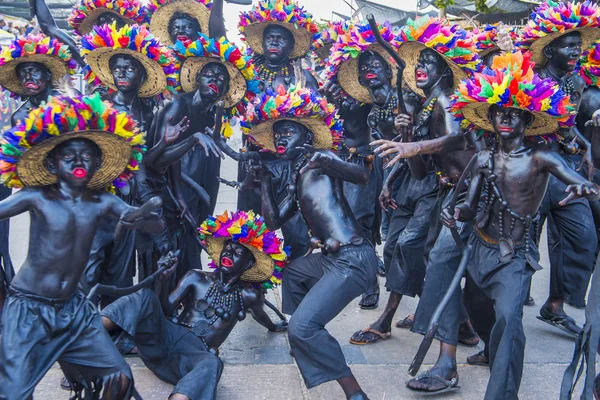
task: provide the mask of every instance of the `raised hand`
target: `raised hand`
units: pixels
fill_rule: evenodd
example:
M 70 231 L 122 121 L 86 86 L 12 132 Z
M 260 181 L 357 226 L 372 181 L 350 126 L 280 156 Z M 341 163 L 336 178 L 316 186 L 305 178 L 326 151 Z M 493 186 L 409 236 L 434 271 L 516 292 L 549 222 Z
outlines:
M 172 143 L 176 141 L 179 137 L 181 133 L 188 129 L 190 124 L 189 120 L 185 115 L 178 123 L 174 124 L 172 122 L 172 117 L 168 118 L 168 123 L 163 136 L 164 140 L 167 145 Z
M 304 174 L 306 172 L 311 169 L 315 169 L 325 167 L 331 163 L 332 159 L 330 155 L 318 152 L 313 155 L 305 166 L 300 170 L 300 174 Z
M 206 156 L 208 157 L 210 152 L 217 157 L 224 159 L 224 155 L 214 141 L 209 135 L 212 135 L 213 133 L 212 129 L 206 127 L 206 133 L 200 132 L 195 133 L 194 136 L 199 144 L 203 147 Z
M 570 185 L 565 188 L 565 192 L 569 194 L 561 201 L 559 203 L 560 206 L 563 206 L 575 199 L 586 197 L 598 196 L 599 192 L 597 185 L 591 185 L 587 183 L 582 184 L 578 184 Z

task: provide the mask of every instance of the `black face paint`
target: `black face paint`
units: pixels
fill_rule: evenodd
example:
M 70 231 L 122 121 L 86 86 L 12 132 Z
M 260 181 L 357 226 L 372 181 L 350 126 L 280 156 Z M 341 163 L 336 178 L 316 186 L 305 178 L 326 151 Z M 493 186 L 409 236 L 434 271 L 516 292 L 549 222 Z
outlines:
M 78 138 L 66 141 L 55 148 L 48 156 L 47 162 L 50 167 L 50 172 L 56 174 L 59 180 L 66 183 L 72 187 L 86 187 L 99 167 L 101 162 L 101 153 L 97 145 L 93 142 L 86 139 Z
M 253 265 L 255 261 L 254 256 L 250 250 L 243 245 L 232 240 L 228 240 L 222 250 L 220 255 L 219 264 L 219 271 L 228 276 L 234 276 L 241 275 L 249 266 Z
M 145 71 L 142 65 L 136 60 L 133 57 L 125 55 L 116 55 L 111 58 L 109 64 L 114 84 L 121 93 L 137 93 L 143 82 L 145 75 Z
M 179 39 L 185 46 L 198 39 L 198 32 L 201 32 L 201 28 L 198 20 L 187 14 L 178 12 L 174 14 L 169 23 L 168 29 L 171 41 L 175 44 Z
M 287 62 L 293 50 L 295 43 L 292 33 L 287 29 L 278 25 L 272 25 L 267 26 L 263 33 L 263 50 L 265 59 L 271 66 L 281 65 Z
M 507 140 L 513 139 L 518 137 L 524 135 L 525 130 L 532 120 L 533 115 L 527 111 L 516 108 L 510 108 L 493 105 L 490 109 L 489 116 L 495 131 L 502 139 Z
M 556 69 L 561 71 L 572 72 L 575 68 L 582 52 L 582 45 L 581 34 L 578 32 L 570 32 L 572 33 L 565 34 L 554 40 L 544 49 L 544 53 L 548 59 L 548 63 Z
M 278 157 L 286 159 L 295 159 L 299 154 L 300 150 L 296 149 L 308 143 L 312 138 L 308 130 L 303 125 L 293 121 L 285 120 L 276 122 L 273 126 L 274 138 L 274 143 Z
M 42 93 L 51 86 L 52 77 L 50 71 L 42 64 L 34 62 L 26 62 L 18 65 L 16 69 L 16 73 L 19 80 L 24 91 L 25 96 L 29 97 L 38 95 Z
M 226 67 L 222 64 L 218 63 L 210 63 L 203 66 L 196 78 L 198 89 L 203 98 L 213 101 L 217 101 L 223 98 L 229 89 L 230 77 Z
M 381 55 L 373 52 L 367 52 L 360 55 L 358 62 L 358 75 L 360 84 L 369 88 L 375 88 L 380 87 L 387 83 L 389 84 L 392 76 L 392 71 Z
M 414 72 L 415 73 L 416 85 L 419 89 L 428 90 L 432 88 L 449 69 L 446 63 L 438 53 L 430 49 L 424 49 L 420 54 Z

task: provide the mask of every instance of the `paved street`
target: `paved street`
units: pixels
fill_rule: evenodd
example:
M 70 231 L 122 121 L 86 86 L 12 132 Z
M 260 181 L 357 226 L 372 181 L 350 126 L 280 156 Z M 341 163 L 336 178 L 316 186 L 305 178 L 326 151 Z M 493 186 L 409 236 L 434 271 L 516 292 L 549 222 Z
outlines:
M 239 324 L 222 347 L 221 354 L 225 367 L 219 390 L 219 399 L 241 399 L 248 400 L 271 399 L 343 399 L 343 394 L 336 383 L 329 383 L 308 391 L 289 353 L 287 334 L 270 334 L 250 317 Z M 390 340 L 369 346 L 353 346 L 347 341 L 354 331 L 365 327 L 376 318 L 388 299 L 381 280 L 383 294 L 378 311 L 361 311 L 354 300 L 327 328 L 339 341 L 354 372 L 365 391 L 372 400 L 412 399 L 423 398 L 407 390 L 404 383 L 409 377 L 407 371 L 422 337 L 405 330 L 394 328 Z M 537 304 L 533 307 L 526 307 L 524 318 L 527 341 L 525 370 L 520 395 L 522 399 L 557 399 L 563 372 L 572 354 L 574 340 L 557 330 L 539 321 L 535 317 L 547 294 L 549 273 L 546 245 L 541 246 L 543 270 L 535 275 L 532 292 Z M 489 373 L 487 368 L 466 366 L 466 357 L 480 350 L 481 346 L 477 348 L 458 347 L 460 389 L 439 397 L 445 399 L 482 399 Z M 127 358 L 132 367 L 137 387 L 143 398 L 149 400 L 167 399 L 172 387 L 155 377 L 137 357 Z M 15 265 L 20 265 L 25 257 L 28 232 L 28 216 L 21 216 L 11 221 L 11 251 Z M 55 365 L 36 389 L 36 398 L 52 400 L 69 399 L 69 394 L 59 388 L 60 370 Z M 237 194 L 233 189 L 222 186 L 216 211 L 234 210 Z M 416 308 L 416 299 L 405 299 L 395 319 L 403 318 Z M 221 168 L 225 179 L 235 179 L 236 165 L 228 159 Z M 567 310 L 579 323 L 583 323 L 583 312 L 567 306 Z M 426 360 L 424 368 L 433 363 L 437 355 L 435 342 Z M 280 294 L 278 290 L 269 294 L 271 302 L 280 305 Z

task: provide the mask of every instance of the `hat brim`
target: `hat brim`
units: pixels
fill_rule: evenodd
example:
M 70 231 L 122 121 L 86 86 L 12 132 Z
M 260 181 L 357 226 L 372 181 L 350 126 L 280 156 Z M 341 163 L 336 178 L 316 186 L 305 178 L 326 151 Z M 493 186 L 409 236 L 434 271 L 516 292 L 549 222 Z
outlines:
M 349 95 L 360 102 L 369 104 L 373 103 L 373 100 L 368 89 L 359 83 L 358 63 L 359 57 L 351 58 L 340 64 L 337 78 L 340 85 Z M 396 87 L 397 77 L 397 65 L 391 61 L 388 53 L 378 44 L 372 44 L 364 51 L 373 51 L 381 55 L 388 65 L 392 72 L 392 77 L 391 81 L 392 87 Z
M 278 25 L 283 27 L 290 31 L 294 38 L 295 44 L 293 49 L 290 55 L 290 59 L 295 59 L 304 57 L 309 51 L 311 44 L 313 35 L 306 28 L 297 28 L 294 24 L 275 21 L 271 21 L 267 22 L 262 22 L 249 25 L 245 28 L 244 36 L 248 45 L 255 54 L 264 55 L 263 42 L 263 38 L 264 30 L 270 25 Z
M 403 74 L 403 79 L 412 91 L 422 97 L 426 97 L 423 91 L 416 86 L 415 70 L 421 51 L 429 48 L 422 43 L 414 41 L 406 42 L 401 44 L 398 51 L 399 55 L 406 65 Z M 438 52 L 437 53 L 441 56 L 453 73 L 453 89 L 457 88 L 462 80 L 468 77 L 461 67 L 443 55 Z
M 265 121 L 253 127 L 249 134 L 259 145 L 273 152 L 277 152 L 273 140 L 273 126 L 276 122 L 285 120 L 300 123 L 313 133 L 313 148 L 318 149 L 331 149 L 333 145 L 333 142 L 330 129 L 323 121 L 317 118 L 279 118 Z
M 269 255 L 254 247 L 240 242 L 235 242 L 242 245 L 252 252 L 255 259 L 255 263 L 249 270 L 244 271 L 240 279 L 243 281 L 249 282 L 260 283 L 268 280 L 273 275 L 275 266 L 273 260 Z M 219 264 L 221 253 L 226 241 L 232 238 L 215 238 L 211 236 L 206 237 L 207 246 L 207 250 L 210 257 L 217 265 Z
M 540 112 L 532 112 L 524 108 L 516 107 L 511 107 L 527 111 L 533 114 L 534 120 L 531 125 L 525 129 L 525 136 L 536 136 L 550 134 L 555 132 L 559 129 L 559 124 L 557 120 L 548 114 Z M 495 132 L 494 128 L 488 117 L 489 108 L 494 104 L 486 103 L 472 103 L 465 106 L 462 110 L 466 120 L 467 120 L 480 128 L 490 132 Z
M 538 68 L 542 67 L 546 64 L 548 60 L 544 54 L 544 48 L 556 39 L 562 36 L 576 31 L 581 34 L 582 44 L 581 48 L 583 52 L 590 48 L 596 40 L 600 39 L 600 27 L 585 27 L 581 28 L 572 29 L 562 32 L 554 32 L 548 35 L 535 40 L 531 45 L 529 49 L 532 54 L 531 59 L 535 63 Z
M 44 164 L 49 153 L 58 145 L 68 140 L 79 138 L 87 139 L 97 144 L 102 153 L 102 161 L 101 166 L 94 174 L 88 184 L 88 188 L 102 190 L 112 183 L 128 166 L 131 156 L 131 148 L 128 142 L 114 134 L 103 131 L 86 131 L 68 133 L 48 139 L 24 152 L 17 164 L 16 173 L 24 186 L 45 186 L 57 183 L 57 176 L 49 171 Z
M 210 14 L 210 10 L 204 5 L 193 0 L 174 0 L 156 9 L 151 18 L 150 23 L 150 31 L 164 44 L 168 46 L 173 46 L 174 44 L 170 37 L 169 28 L 170 21 L 174 14 L 178 12 L 189 15 L 194 18 L 199 22 L 201 28 L 200 32 L 206 34 L 208 33 Z
M 315 50 L 314 51 L 318 58 L 322 61 L 324 61 L 329 58 L 331 50 L 333 46 L 333 44 L 327 44 Z
M 93 27 L 97 25 L 97 21 L 100 16 L 105 13 L 109 13 L 114 15 L 124 21 L 125 25 L 132 25 L 136 23 L 134 21 L 124 16 L 113 10 L 106 8 L 97 8 L 90 11 L 85 18 L 80 24 L 77 29 L 82 35 L 86 35 L 93 31 Z
M 119 90 L 114 84 L 114 79 L 110 69 L 109 61 L 112 57 L 118 55 L 126 55 L 134 58 L 141 63 L 145 70 L 146 74 L 146 79 L 142 84 L 137 94 L 141 98 L 153 97 L 163 92 L 167 85 L 167 79 L 161 66 L 157 63 L 151 60 L 143 54 L 129 49 L 114 48 L 108 47 L 102 47 L 93 50 L 88 54 L 86 59 L 92 70 L 101 81 L 105 85 L 114 90 Z
M 225 62 L 213 57 L 187 57 L 184 61 L 181 67 L 180 78 L 181 86 L 184 92 L 192 92 L 196 90 L 198 85 L 196 79 L 198 74 L 204 66 L 210 63 L 218 63 L 224 65 L 228 71 L 230 80 L 229 85 L 229 89 L 224 97 L 225 108 L 231 108 L 238 104 L 245 96 L 247 89 L 247 84 L 245 79 L 239 70 L 231 63 Z
M 0 85 L 12 92 L 21 96 L 25 96 L 25 92 L 18 77 L 16 71 L 19 64 L 32 62 L 42 64 L 51 72 L 53 85 L 59 82 L 64 75 L 69 75 L 69 69 L 66 63 L 58 57 L 40 54 L 33 54 L 17 58 L 0 67 Z

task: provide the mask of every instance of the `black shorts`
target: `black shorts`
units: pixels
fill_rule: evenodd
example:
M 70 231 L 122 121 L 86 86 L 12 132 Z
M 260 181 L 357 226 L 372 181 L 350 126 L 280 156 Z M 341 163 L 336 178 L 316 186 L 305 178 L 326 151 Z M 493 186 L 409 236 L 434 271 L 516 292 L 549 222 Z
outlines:
M 106 387 L 112 381 L 118 381 L 125 376 L 129 379 L 128 400 L 133 392 L 133 378 L 130 368 L 118 351 L 103 326 L 97 309 L 79 289 L 70 298 L 54 299 L 39 296 L 11 287 L 3 309 L 3 323 L 0 336 L 0 400 L 23 400 L 32 395 L 36 386 L 55 362 L 59 363 L 67 379 L 73 383 L 76 391 L 83 398 Z M 117 393 L 121 387 L 119 383 L 110 385 Z

